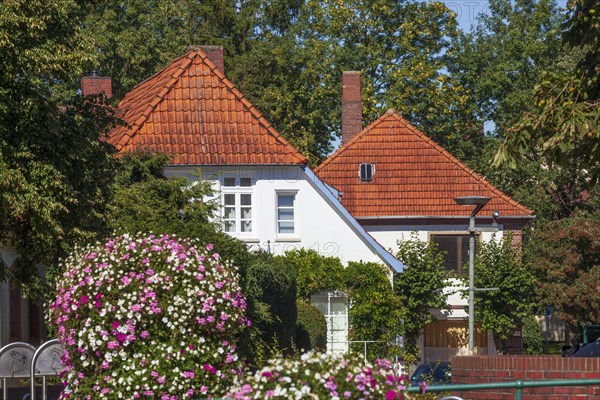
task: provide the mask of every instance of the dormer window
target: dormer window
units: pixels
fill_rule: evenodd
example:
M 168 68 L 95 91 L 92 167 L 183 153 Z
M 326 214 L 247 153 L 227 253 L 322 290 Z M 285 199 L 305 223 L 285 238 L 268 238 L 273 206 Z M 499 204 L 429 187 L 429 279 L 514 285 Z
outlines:
M 359 174 L 361 181 L 371 181 L 373 178 L 375 171 L 375 165 L 371 163 L 362 163 L 360 164 L 359 165 Z

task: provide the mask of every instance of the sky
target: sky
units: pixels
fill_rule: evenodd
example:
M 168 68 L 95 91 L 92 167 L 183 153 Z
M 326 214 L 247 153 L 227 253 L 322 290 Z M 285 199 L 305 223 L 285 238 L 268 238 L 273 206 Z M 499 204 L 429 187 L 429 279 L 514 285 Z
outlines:
M 442 0 L 450 10 L 456 13 L 460 28 L 464 31 L 470 31 L 472 26 L 476 24 L 477 16 L 481 13 L 487 13 L 489 3 L 485 0 Z M 555 0 L 558 6 L 564 9 L 566 6 L 567 0 Z

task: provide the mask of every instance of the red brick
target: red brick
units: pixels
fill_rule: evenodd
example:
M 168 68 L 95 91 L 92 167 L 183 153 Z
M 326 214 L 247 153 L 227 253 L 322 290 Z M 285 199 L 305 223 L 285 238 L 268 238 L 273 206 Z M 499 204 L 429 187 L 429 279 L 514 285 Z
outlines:
M 557 387 L 555 388 L 554 389 L 554 393 L 557 394 L 573 394 L 573 388 L 571 387 Z
M 582 379 L 582 378 L 583 373 L 582 372 L 566 371 L 563 373 L 564 379 Z
M 544 378 L 544 372 L 540 370 L 541 371 L 529 371 L 526 373 L 526 377 L 529 379 L 533 380 L 542 379 Z
M 563 373 L 560 371 L 545 371 L 544 374 L 544 378 L 548 380 L 561 379 L 563 378 Z

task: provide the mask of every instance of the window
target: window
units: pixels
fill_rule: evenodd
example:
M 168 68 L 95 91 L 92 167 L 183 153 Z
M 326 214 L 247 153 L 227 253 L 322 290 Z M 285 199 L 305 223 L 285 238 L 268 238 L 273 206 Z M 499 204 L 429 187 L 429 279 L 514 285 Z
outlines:
M 223 182 L 222 194 L 223 196 L 223 227 L 225 232 L 232 233 L 252 233 L 252 182 L 250 178 L 224 177 Z
M 359 164 L 359 174 L 361 181 L 371 181 L 375 172 L 375 168 L 374 164 L 368 163 L 361 163 L 363 164 Z
M 295 204 L 295 193 L 277 193 L 277 233 L 284 235 L 292 235 L 296 233 L 295 228 L 294 210 Z
M 469 234 L 435 234 L 430 237 L 438 246 L 438 250 L 441 252 L 445 252 L 444 258 L 446 269 L 452 271 L 459 273 L 464 273 L 468 272 L 469 252 Z

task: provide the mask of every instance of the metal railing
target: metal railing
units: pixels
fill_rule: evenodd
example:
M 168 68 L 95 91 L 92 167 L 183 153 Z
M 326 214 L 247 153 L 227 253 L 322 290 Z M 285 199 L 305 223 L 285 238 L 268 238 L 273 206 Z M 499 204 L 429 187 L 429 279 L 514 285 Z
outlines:
M 426 392 L 446 392 L 469 391 L 475 391 L 495 389 L 516 389 L 515 394 L 515 400 L 522 400 L 523 396 L 523 390 L 529 388 L 560 386 L 581 386 L 600 385 L 600 379 L 571 379 L 569 380 L 556 380 L 534 381 L 523 381 L 519 380 L 510 382 L 505 382 L 478 384 L 459 384 L 439 385 L 429 386 Z M 407 392 L 419 393 L 421 389 L 418 387 L 408 387 Z M 451 396 L 446 399 L 460 399 L 459 397 Z

